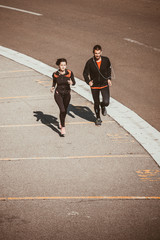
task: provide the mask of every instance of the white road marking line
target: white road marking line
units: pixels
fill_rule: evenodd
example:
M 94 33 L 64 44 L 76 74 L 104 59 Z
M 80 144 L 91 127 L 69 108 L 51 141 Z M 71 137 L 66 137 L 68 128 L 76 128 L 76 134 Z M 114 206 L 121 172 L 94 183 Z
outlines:
M 130 39 L 128 38 L 124 38 L 124 40 L 129 42 L 137 44 L 143 46 L 147 48 L 150 48 L 154 50 L 155 51 L 156 51 L 160 52 L 160 49 L 147 45 L 142 43 L 135 40 Z
M 22 12 L 34 15 L 41 16 L 43 15 L 38 13 L 37 13 L 29 11 L 28 11 L 21 9 L 11 7 L 2 5 L 0 5 L 1 8 L 5 8 L 13 10 Z

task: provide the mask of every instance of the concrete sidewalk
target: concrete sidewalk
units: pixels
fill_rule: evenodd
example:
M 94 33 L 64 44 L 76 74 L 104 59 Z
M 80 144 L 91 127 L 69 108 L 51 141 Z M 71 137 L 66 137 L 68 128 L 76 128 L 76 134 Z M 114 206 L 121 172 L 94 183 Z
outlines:
M 108 115 L 110 116 L 135 138 L 152 157 L 157 163 L 160 167 L 160 132 L 154 128 L 134 112 L 122 104 L 111 97 L 111 102 L 108 108 Z M 23 54 L 11 49 L 0 46 L 0 53 L 1 55 L 19 63 L 36 71 L 43 75 L 48 76 L 50 79 L 52 73 L 57 70 L 52 67 L 33 58 Z M 75 92 L 91 102 L 94 102 L 90 93 L 90 87 L 83 81 L 77 78 L 76 79 L 76 85 L 73 87 Z
M 1 188 L 0 195 L 1 215 L 0 219 L 1 239 L 70 239 L 146 239 L 158 239 L 160 231 L 157 227 L 160 222 L 160 190 L 159 186 L 160 178 L 160 170 L 157 164 L 141 145 L 126 131 L 109 116 L 102 117 L 103 122 L 101 127 L 96 127 L 94 123 L 95 119 L 93 108 L 93 104 L 73 91 L 72 97 L 68 111 L 66 129 L 67 133 L 65 138 L 61 138 L 59 130 L 57 126 L 59 111 L 53 96 L 50 92 L 51 79 L 31 69 L 4 57 L 0 57 L 0 90 L 1 94 L 0 99 L 1 108 L 0 131 L 1 151 L 0 160 L 1 169 L 0 182 Z

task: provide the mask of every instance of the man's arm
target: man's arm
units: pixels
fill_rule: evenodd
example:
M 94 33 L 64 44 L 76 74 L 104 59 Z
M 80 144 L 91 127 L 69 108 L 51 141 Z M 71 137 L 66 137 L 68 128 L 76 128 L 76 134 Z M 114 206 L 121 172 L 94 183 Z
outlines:
M 108 58 L 109 63 L 108 64 L 107 70 L 108 74 L 108 85 L 111 86 L 112 86 L 111 77 L 111 64 L 109 59 Z
M 89 77 L 90 73 L 89 63 L 87 62 L 84 69 L 83 74 L 84 79 L 87 84 L 89 84 L 90 80 L 91 81 Z
M 108 65 L 107 67 L 108 79 L 112 80 L 111 79 L 111 63 L 109 59 L 108 60 Z

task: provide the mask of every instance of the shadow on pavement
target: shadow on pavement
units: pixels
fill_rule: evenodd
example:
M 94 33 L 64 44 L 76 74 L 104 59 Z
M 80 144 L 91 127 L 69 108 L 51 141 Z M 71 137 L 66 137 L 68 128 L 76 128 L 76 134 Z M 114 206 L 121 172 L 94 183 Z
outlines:
M 75 118 L 75 115 L 79 116 L 79 117 L 84 119 L 88 121 L 95 122 L 96 119 L 94 113 L 90 110 L 91 109 L 85 106 L 75 106 L 71 104 L 70 103 L 68 109 L 67 114 L 73 118 Z
M 58 133 L 59 136 L 61 136 L 61 134 L 59 130 L 57 129 L 59 122 L 58 124 L 57 118 L 51 115 L 44 114 L 42 111 L 34 111 L 33 114 L 34 112 L 34 117 L 38 118 L 37 119 L 36 121 L 40 121 L 39 120 L 44 124 L 49 127 L 54 131 L 57 133 Z

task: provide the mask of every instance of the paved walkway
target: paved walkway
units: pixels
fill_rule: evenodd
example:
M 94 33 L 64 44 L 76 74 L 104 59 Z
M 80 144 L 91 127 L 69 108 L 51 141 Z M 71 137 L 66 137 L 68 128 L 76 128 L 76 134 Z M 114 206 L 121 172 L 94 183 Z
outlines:
M 138 141 L 147 151 L 153 158 L 157 163 L 160 167 L 160 132 L 154 128 L 134 112 L 117 101 L 111 97 L 111 103 L 108 108 L 108 114 Z M 30 68 L 37 71 L 42 74 L 51 78 L 52 72 L 57 70 L 37 60 L 25 55 L 11 49 L 6 48 L 0 45 L 0 53 L 1 55 L 13 60 Z M 76 84 L 74 87 L 74 91 L 78 93 L 79 95 L 92 102 L 93 101 L 90 93 L 90 89 L 88 85 L 83 81 L 77 78 L 76 79 Z
M 0 154 L 0 164 L 1 168 L 0 181 L 0 199 L 1 211 L 0 224 L 1 234 L 0 239 L 59 239 L 131 239 L 158 239 L 160 231 L 157 227 L 160 222 L 160 190 L 159 186 L 160 178 L 160 170 L 158 165 L 143 147 L 125 130 L 109 116 L 103 117 L 103 123 L 101 127 L 96 127 L 94 122 L 93 104 L 72 90 L 72 99 L 68 111 L 66 129 L 67 133 L 65 138 L 61 138 L 57 127 L 59 111 L 52 94 L 48 91 L 51 85 L 51 79 L 39 73 L 32 69 L 1 56 L 0 61 L 0 90 L 1 94 L 0 99 L 1 112 L 0 127 Z

